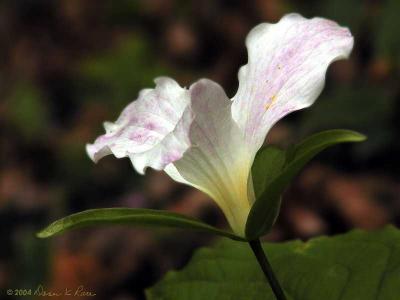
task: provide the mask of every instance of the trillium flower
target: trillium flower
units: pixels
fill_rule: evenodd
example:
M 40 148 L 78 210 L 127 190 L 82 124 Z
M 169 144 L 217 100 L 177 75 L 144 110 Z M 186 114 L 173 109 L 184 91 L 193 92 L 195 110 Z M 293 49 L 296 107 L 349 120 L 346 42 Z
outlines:
M 193 186 L 209 195 L 223 211 L 233 231 L 240 236 L 244 236 L 247 217 L 255 199 L 251 169 L 256 154 L 262 145 L 268 132 L 275 123 L 289 113 L 310 106 L 322 91 L 328 66 L 334 61 L 348 57 L 353 47 L 353 37 L 347 28 L 341 27 L 335 22 L 321 18 L 307 19 L 297 14 L 287 14 L 276 24 L 263 23 L 251 30 L 247 37 L 248 63 L 239 69 L 239 85 L 236 95 L 230 100 L 221 86 L 209 79 L 202 79 L 194 83 L 188 88 L 182 87 L 171 78 L 163 77 L 155 79 L 155 89 L 145 89 L 140 92 L 138 98 L 127 106 L 115 123 L 104 123 L 106 134 L 99 137 L 93 144 L 87 145 L 87 153 L 96 162 L 104 156 L 111 154 L 118 158 L 129 157 L 134 167 L 139 173 L 144 174 L 147 167 L 164 171 L 176 181 Z

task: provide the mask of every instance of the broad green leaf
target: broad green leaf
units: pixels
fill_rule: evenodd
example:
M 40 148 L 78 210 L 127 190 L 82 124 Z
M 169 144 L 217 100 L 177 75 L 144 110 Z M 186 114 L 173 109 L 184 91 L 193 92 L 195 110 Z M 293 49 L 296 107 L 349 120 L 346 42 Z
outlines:
M 56 221 L 38 233 L 37 236 L 41 238 L 47 238 L 73 229 L 91 226 L 108 225 L 127 225 L 134 226 L 157 227 L 168 227 L 185 229 L 189 229 L 211 233 L 231 238 L 237 240 L 243 240 L 243 238 L 237 236 L 232 233 L 218 229 L 199 220 L 175 213 L 166 211 L 148 209 L 126 208 L 106 208 L 102 209 L 93 209 L 73 214 Z
M 356 230 L 349 233 L 332 237 L 320 237 L 306 242 L 294 241 L 278 244 L 264 243 L 263 247 L 270 259 L 271 264 L 289 299 L 298 300 L 354 300 L 358 299 L 367 300 L 398 300 L 400 293 L 400 231 L 391 225 L 379 231 L 371 232 Z M 147 291 L 147 300 L 192 300 L 215 299 L 256 300 L 275 300 L 264 276 L 249 246 L 245 243 L 223 240 L 216 246 L 212 248 L 203 248 L 196 252 L 190 262 L 183 270 L 170 272 L 158 283 Z
M 247 239 L 252 239 L 257 238 L 268 232 L 273 225 L 277 216 L 279 209 L 281 196 L 285 189 L 291 181 L 299 172 L 306 163 L 310 161 L 313 157 L 326 148 L 340 143 L 351 142 L 360 142 L 365 140 L 365 136 L 353 131 L 347 130 L 341 130 L 329 130 L 312 135 L 289 150 L 290 154 L 281 172 L 267 185 L 262 193 L 257 198 L 250 211 L 246 226 L 246 235 Z

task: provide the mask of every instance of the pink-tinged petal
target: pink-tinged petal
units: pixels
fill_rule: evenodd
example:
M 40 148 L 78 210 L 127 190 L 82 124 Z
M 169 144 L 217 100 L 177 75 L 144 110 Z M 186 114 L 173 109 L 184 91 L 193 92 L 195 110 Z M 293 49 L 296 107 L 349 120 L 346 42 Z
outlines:
M 190 147 L 191 143 L 189 137 L 189 132 L 194 116 L 190 107 L 187 107 L 173 131 L 166 135 L 163 140 L 154 147 L 146 152 L 131 154 L 129 156 L 135 169 L 140 173 L 143 174 L 146 167 L 149 166 L 157 170 L 162 170 L 169 164 L 182 158 L 185 152 Z
M 191 108 L 195 115 L 190 131 L 190 139 L 193 146 L 186 152 L 182 158 L 167 166 L 165 170 L 174 180 L 196 187 L 212 197 L 224 212 L 231 227 L 237 234 L 244 235 L 244 228 L 249 211 L 254 199 L 252 190 L 248 192 L 248 181 L 251 165 L 250 157 L 240 129 L 232 118 L 231 113 L 231 101 L 219 85 L 209 80 L 203 79 L 193 84 L 189 89 L 191 97 Z
M 87 145 L 87 151 L 90 157 L 96 162 L 106 155 L 113 154 L 118 158 L 129 157 L 138 172 L 143 173 L 146 167 L 151 167 L 160 170 L 170 163 L 181 158 L 184 152 L 190 147 L 189 132 L 193 116 L 190 106 L 189 90 L 180 87 L 175 81 L 169 78 L 159 78 L 155 80 L 156 84 L 155 89 L 145 89 L 141 91 L 137 100 L 129 104 L 123 111 L 115 123 L 107 122 L 103 124 L 107 133 L 97 138 L 94 144 Z
M 257 26 L 249 33 L 246 42 L 248 50 L 248 64 L 239 69 L 239 88 L 233 99 L 232 112 L 233 117 L 244 133 L 246 141 L 251 146 L 254 153 L 260 148 L 269 129 L 280 119 L 291 112 L 310 106 L 316 99 L 322 90 L 324 85 L 326 70 L 333 61 L 348 57 L 353 47 L 353 37 L 347 28 L 341 27 L 335 22 L 321 18 L 306 19 L 297 14 L 290 14 L 285 16 L 276 24 L 263 23 Z

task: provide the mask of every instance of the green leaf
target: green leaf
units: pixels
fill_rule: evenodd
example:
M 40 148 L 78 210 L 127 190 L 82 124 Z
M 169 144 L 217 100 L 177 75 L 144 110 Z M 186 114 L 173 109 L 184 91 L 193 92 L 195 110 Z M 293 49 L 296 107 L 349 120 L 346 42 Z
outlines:
M 256 155 L 252 168 L 252 175 L 253 183 L 256 199 L 261 199 L 265 190 L 282 171 L 286 161 L 286 155 L 284 151 L 274 146 L 269 145 L 262 148 Z M 269 198 L 264 201 L 269 201 L 267 213 L 264 217 L 264 228 L 271 228 L 275 222 L 279 213 L 281 202 L 281 196 L 276 198 Z
M 292 180 L 299 172 L 306 163 L 310 161 L 313 157 L 326 148 L 340 143 L 351 142 L 360 142 L 365 140 L 365 136 L 353 131 L 337 129 L 320 132 L 309 137 L 300 143 L 294 146 L 288 153 L 285 165 L 281 171 L 271 180 L 269 180 L 263 192 L 257 197 L 255 202 L 252 207 L 246 225 L 246 236 L 249 240 L 257 238 L 268 232 L 273 225 L 278 214 L 280 206 L 281 196 L 285 189 Z M 257 169 L 262 168 L 258 165 Z
M 186 229 L 190 229 L 198 231 L 207 232 L 227 237 L 236 240 L 242 240 L 244 239 L 230 232 L 218 229 L 199 220 L 175 213 L 166 211 L 148 209 L 126 208 L 105 208 L 101 209 L 92 209 L 70 215 L 54 222 L 37 234 L 38 238 L 47 238 L 73 229 L 91 226 L 106 225 L 126 225 L 150 227 L 168 227 Z
M 357 132 L 349 130 L 339 129 L 334 129 L 320 132 L 310 136 L 295 146 L 295 153 L 290 164 L 300 160 L 308 162 L 312 158 L 317 154 L 323 150 L 329 147 L 340 143 L 355 142 L 361 142 L 366 140 L 366 136 Z M 289 169 L 288 165 L 285 169 Z
M 357 299 L 370 300 L 380 299 L 391 300 L 399 300 L 400 290 L 400 231 L 391 225 L 379 231 L 371 232 L 356 230 L 349 233 L 332 237 L 320 237 L 304 243 L 300 241 L 294 241 L 278 244 L 264 243 L 263 247 L 269 257 L 273 268 L 289 299 L 302 300 L 353 300 Z M 275 300 L 264 276 L 248 244 L 224 240 L 212 248 L 203 248 L 196 252 L 190 262 L 183 270 L 170 272 L 158 283 L 146 292 L 148 300 L 201 300 L 205 299 L 266 300 Z
M 262 194 L 265 189 L 282 170 L 285 164 L 285 152 L 277 147 L 268 145 L 259 150 L 255 158 L 254 162 L 252 166 L 252 171 L 253 185 L 256 197 L 257 198 Z

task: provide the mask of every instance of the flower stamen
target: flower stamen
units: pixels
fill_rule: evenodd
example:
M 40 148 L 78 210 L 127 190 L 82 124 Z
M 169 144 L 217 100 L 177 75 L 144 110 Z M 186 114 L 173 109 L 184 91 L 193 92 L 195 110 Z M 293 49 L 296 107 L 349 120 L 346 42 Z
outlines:
M 265 110 L 269 110 L 275 103 L 277 99 L 277 95 L 272 95 L 274 96 L 270 97 L 270 102 L 265 105 Z

